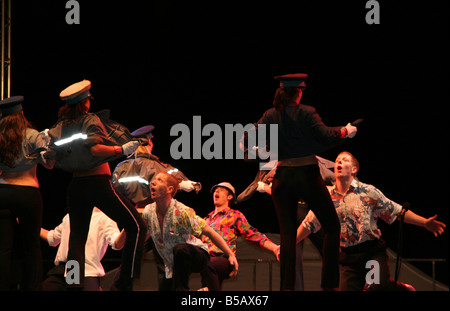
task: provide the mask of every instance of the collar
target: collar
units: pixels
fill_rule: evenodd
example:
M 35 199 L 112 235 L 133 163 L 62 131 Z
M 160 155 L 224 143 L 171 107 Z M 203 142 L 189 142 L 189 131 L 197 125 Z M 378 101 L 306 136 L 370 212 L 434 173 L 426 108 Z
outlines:
M 209 217 L 212 218 L 216 216 L 216 215 L 223 214 L 227 214 L 231 209 L 230 207 L 226 207 L 226 208 L 221 210 L 221 211 L 216 212 L 216 210 L 215 210 L 208 214 Z
M 354 177 L 349 188 L 349 192 L 351 190 L 353 191 L 358 188 L 359 188 L 359 181 L 355 178 Z M 333 194 L 337 194 L 341 195 L 341 194 L 337 192 L 336 188 L 336 184 L 331 188 L 333 193 Z M 348 191 L 347 192 L 348 194 Z
M 158 162 L 159 158 L 158 157 L 152 154 L 145 153 L 143 152 L 137 152 L 136 155 L 136 157 L 141 158 L 145 158 L 153 160 L 157 160 Z

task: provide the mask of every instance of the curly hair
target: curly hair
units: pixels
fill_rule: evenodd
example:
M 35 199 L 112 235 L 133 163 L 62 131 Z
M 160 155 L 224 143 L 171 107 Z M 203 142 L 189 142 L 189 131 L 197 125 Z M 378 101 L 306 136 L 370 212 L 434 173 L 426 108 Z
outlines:
M 5 116 L 0 119 L 0 162 L 12 168 L 16 159 L 18 159 L 20 149 L 22 145 L 24 134 L 27 128 L 34 128 L 31 124 L 25 117 L 21 111 Z

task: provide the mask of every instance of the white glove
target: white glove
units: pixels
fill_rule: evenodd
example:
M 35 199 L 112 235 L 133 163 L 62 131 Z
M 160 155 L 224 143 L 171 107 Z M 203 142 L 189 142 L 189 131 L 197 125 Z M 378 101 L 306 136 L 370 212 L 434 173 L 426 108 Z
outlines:
M 352 123 L 348 123 L 345 127 L 346 128 L 348 133 L 347 136 L 348 138 L 352 138 L 356 135 L 357 129 L 358 128 L 352 125 L 350 124 Z
M 121 146 L 122 150 L 124 155 L 128 155 L 127 156 L 131 154 L 139 147 L 140 143 L 137 141 L 130 141 Z
M 181 190 L 186 192 L 190 192 L 195 189 L 194 186 L 194 182 L 190 181 L 184 181 L 184 180 L 180 182 L 180 188 Z
M 265 193 L 266 192 L 265 190 L 265 186 L 266 184 L 264 182 L 260 181 L 259 180 L 258 185 L 256 190 L 261 193 Z
M 49 129 L 46 129 L 40 132 L 40 134 L 44 137 L 46 146 L 48 146 L 51 140 L 51 138 L 48 133 L 49 131 Z
M 44 154 L 48 151 L 46 150 L 40 152 L 40 156 L 42 163 L 47 164 L 47 160 L 44 155 L 46 155 Z

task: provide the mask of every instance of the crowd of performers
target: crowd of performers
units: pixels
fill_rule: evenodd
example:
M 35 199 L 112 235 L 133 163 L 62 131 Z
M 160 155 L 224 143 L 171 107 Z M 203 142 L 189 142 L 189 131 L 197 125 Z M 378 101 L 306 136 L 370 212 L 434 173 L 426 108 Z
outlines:
M 192 273 L 200 273 L 203 286 L 211 291 L 221 290 L 223 281 L 238 273 L 239 265 L 236 256 L 237 237 L 241 236 L 272 253 L 280 262 L 280 290 L 303 290 L 301 256 L 298 252 L 304 238 L 309 237 L 322 255 L 321 289 L 326 290 L 362 290 L 366 287 L 367 260 L 376 260 L 380 265 L 380 288 L 391 283 L 386 248 L 377 225 L 379 218 L 390 224 L 401 216 L 405 222 L 423 227 L 437 236 L 444 232 L 445 225 L 434 217 L 424 218 L 388 199 L 374 186 L 360 182 L 356 176 L 359 169 L 358 160 L 348 152 L 341 152 L 334 162 L 315 156 L 357 135 L 357 125 L 349 123 L 341 127 L 327 127 L 314 108 L 300 103 L 306 84 L 307 74 L 290 74 L 274 78 L 280 82 L 271 107 L 256 124 L 278 124 L 278 162 L 274 170 L 258 172 L 253 183 L 238 196 L 231 183 L 221 182 L 211 188 L 214 209 L 203 219 L 191 208 L 174 199 L 177 191 L 200 191 L 202 183 L 193 181 L 172 166 L 161 162 L 152 152 L 152 126 L 144 126 L 131 133 L 124 127 L 109 119 L 108 113 L 90 113 L 91 99 L 91 82 L 86 80 L 71 85 L 60 93 L 63 104 L 59 110 L 57 123 L 51 128 L 40 132 L 32 128 L 24 113 L 22 95 L 0 101 L 0 290 L 101 290 L 100 278 L 106 274 L 100 262 L 109 246 L 122 251 L 121 263 L 110 290 L 129 291 L 133 289 L 133 280 L 140 277 L 146 241 L 152 245 L 157 265 L 159 290 L 189 290 L 189 278 Z M 43 206 L 36 170 L 38 163 L 49 169 L 58 168 L 73 173 L 66 195 L 67 213 L 60 225 L 52 230 L 41 229 Z M 232 208 L 234 204 L 249 199 L 256 191 L 270 194 L 278 217 L 280 232 L 280 246 L 250 224 L 240 211 Z M 12 277 L 14 234 L 18 230 L 21 236 L 24 259 L 22 278 L 17 285 Z M 43 272 L 40 238 L 58 248 L 54 266 L 44 277 Z M 80 262 L 78 279 L 68 282 L 69 262 Z M 129 156 L 111 172 L 109 161 Z

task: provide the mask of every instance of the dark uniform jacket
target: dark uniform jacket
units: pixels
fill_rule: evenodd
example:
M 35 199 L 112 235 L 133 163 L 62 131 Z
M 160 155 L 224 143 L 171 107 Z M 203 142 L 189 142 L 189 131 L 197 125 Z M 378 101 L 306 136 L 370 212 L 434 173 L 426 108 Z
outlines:
M 158 157 L 152 154 L 144 153 L 136 153 L 135 157 L 130 158 L 118 164 L 113 173 L 112 179 L 114 187 L 117 189 L 135 204 L 137 204 L 142 207 L 153 202 L 150 196 L 150 183 L 155 175 L 161 172 L 168 172 L 177 178 L 179 182 L 186 180 L 190 180 L 180 171 L 179 171 L 169 164 L 161 162 Z M 126 180 L 127 177 L 139 177 L 135 178 Z
M 278 124 L 278 160 L 314 155 L 324 151 L 333 147 L 344 141 L 341 132 L 342 126 L 338 127 L 328 127 L 323 123 L 321 118 L 314 107 L 300 104 L 295 109 L 290 117 L 285 111 L 279 112 L 274 108 L 267 110 L 257 124 Z

